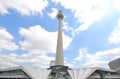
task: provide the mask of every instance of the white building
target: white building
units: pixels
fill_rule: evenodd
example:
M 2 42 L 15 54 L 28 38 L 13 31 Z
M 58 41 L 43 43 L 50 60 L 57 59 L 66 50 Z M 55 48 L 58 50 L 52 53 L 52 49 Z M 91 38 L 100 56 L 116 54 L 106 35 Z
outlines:
M 43 68 L 39 68 L 25 67 L 19 66 L 21 67 L 17 67 L 2 69 L 0 69 L 0 79 L 48 79 L 48 76 L 51 71 L 52 70 L 50 70 Z M 68 71 L 72 79 L 120 79 L 120 74 L 119 74 L 112 70 L 104 68 L 92 67 L 88 68 L 74 69 L 68 70 Z

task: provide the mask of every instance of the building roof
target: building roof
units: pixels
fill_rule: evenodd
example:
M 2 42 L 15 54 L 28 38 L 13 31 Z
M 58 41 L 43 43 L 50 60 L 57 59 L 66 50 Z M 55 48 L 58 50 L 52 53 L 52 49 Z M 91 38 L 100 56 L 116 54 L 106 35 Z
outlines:
M 14 67 L 2 69 L 0 69 L 0 71 L 7 71 L 20 69 L 26 73 L 27 75 L 33 79 L 38 79 L 42 78 L 43 79 L 47 79 L 48 76 L 50 72 L 50 70 L 48 70 L 45 68 L 36 68 L 25 66 L 17 66 L 19 67 Z
M 112 69 L 120 73 L 120 58 L 114 60 L 110 62 L 109 61 L 109 65 L 110 69 Z
M 21 66 L 17 67 L 14 67 L 10 68 L 0 69 L 0 71 L 4 71 L 15 70 L 20 69 L 24 71 L 27 75 L 33 79 L 47 79 L 48 76 L 51 70 L 47 70 L 46 68 L 36 68 Z M 111 72 L 116 72 L 114 71 L 106 68 L 94 67 L 90 67 L 88 68 L 73 69 L 67 71 L 70 73 L 70 74 L 72 78 L 73 79 L 86 79 L 93 73 L 97 70 Z
M 97 70 L 110 72 L 114 72 L 114 71 L 106 68 L 94 67 L 88 67 L 88 68 L 74 69 L 70 70 L 69 72 L 72 77 L 72 79 L 86 79 L 93 73 Z

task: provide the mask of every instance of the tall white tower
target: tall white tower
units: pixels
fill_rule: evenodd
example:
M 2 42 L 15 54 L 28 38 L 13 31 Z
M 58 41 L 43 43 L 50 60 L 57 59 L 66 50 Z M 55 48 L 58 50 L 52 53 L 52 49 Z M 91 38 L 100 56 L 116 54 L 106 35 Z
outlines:
M 59 19 L 58 33 L 57 46 L 56 53 L 56 57 L 55 66 L 53 65 L 52 67 L 51 65 L 49 69 L 51 69 L 51 71 L 49 75 L 48 74 L 48 79 L 71 79 L 71 77 L 68 71 L 67 70 L 69 69 L 68 66 L 64 66 L 64 60 L 63 49 L 63 45 L 62 32 L 62 21 L 64 17 L 63 13 L 61 12 L 63 11 L 59 11 L 57 15 L 58 21 Z
M 55 65 L 60 65 L 64 66 L 64 60 L 63 49 L 63 45 L 62 32 L 62 21 L 64 17 L 63 13 L 61 12 L 63 11 L 59 11 L 57 15 L 58 20 L 59 20 L 58 33 L 57 45 L 56 56 L 56 60 Z

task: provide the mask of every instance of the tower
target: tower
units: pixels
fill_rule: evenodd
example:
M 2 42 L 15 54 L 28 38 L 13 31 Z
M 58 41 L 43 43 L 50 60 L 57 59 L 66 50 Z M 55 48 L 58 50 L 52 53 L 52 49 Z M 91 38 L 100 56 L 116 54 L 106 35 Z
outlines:
M 58 34 L 57 45 L 56 56 L 56 60 L 55 65 L 64 65 L 64 60 L 63 49 L 63 45 L 62 32 L 62 21 L 64 17 L 63 13 L 61 12 L 63 11 L 59 11 L 57 15 L 58 21 L 59 21 L 58 28 Z
M 68 68 L 69 70 L 68 66 L 64 66 L 64 60 L 63 49 L 63 45 L 62 32 L 62 21 L 64 17 L 63 13 L 61 12 L 63 11 L 59 11 L 57 15 L 58 21 L 58 37 L 57 42 L 56 55 L 55 66 L 52 66 L 48 69 L 51 69 L 51 71 L 48 77 L 48 79 L 71 79 L 71 77 L 69 73 L 68 72 Z

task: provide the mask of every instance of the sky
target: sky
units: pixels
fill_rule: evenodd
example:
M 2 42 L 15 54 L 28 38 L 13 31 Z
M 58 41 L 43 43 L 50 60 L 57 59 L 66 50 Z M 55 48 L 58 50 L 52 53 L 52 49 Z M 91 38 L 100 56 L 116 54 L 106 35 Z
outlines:
M 3 68 L 17 66 L 29 66 L 34 67 L 49 68 L 49 65 L 50 61 L 55 60 L 56 50 L 57 36 L 58 24 L 58 20 L 56 17 L 58 11 L 60 10 L 62 11 L 64 15 L 63 24 L 63 39 L 64 57 L 64 61 L 66 66 L 70 66 L 72 68 L 96 67 L 107 67 L 108 69 L 108 63 L 111 61 L 120 57 L 120 8 L 119 3 L 120 5 L 120 0 L 66 0 L 0 0 L 0 68 Z

